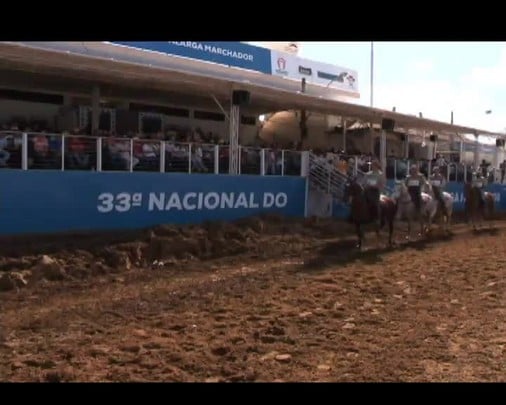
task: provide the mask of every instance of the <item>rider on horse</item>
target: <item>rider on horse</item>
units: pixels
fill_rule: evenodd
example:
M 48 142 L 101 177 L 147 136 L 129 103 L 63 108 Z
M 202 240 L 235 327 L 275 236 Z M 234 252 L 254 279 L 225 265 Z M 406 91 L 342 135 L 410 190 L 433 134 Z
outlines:
M 480 202 L 480 206 L 484 206 L 485 205 L 484 194 L 484 189 L 486 185 L 487 180 L 482 176 L 480 172 L 476 171 L 473 175 L 472 182 L 472 187 L 473 187 L 479 190 Z
M 422 196 L 421 195 L 423 186 L 427 186 L 427 181 L 424 176 L 424 175 L 420 173 L 417 165 L 411 165 L 409 174 L 406 178 L 405 183 L 415 208 L 417 215 L 421 215 Z
M 371 170 L 365 174 L 364 179 L 364 186 L 366 198 L 370 207 L 372 213 L 374 213 L 375 219 L 380 225 L 381 221 L 381 212 L 380 199 L 381 193 L 384 189 L 386 185 L 386 178 L 384 174 L 381 170 L 381 165 L 378 160 L 374 160 L 371 165 Z
M 433 174 L 429 179 L 430 185 L 431 183 L 433 193 L 435 198 L 436 198 L 440 205 L 440 207 L 444 216 L 448 215 L 445 203 L 443 199 L 443 190 L 445 185 L 445 181 L 444 176 L 441 175 L 438 166 L 433 167 Z

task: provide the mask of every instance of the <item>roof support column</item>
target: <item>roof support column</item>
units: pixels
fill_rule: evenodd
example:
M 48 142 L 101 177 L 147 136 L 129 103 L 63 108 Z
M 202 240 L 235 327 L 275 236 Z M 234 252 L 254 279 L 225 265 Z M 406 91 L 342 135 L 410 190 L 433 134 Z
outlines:
M 347 147 L 347 122 L 345 118 L 344 117 L 340 117 L 342 118 L 343 137 L 342 144 L 342 148 L 344 152 L 345 153 L 346 153 Z
M 370 124 L 369 137 L 369 152 L 373 157 L 375 154 L 375 132 L 372 121 Z
M 386 165 L 387 167 L 386 156 L 386 130 L 381 130 L 380 141 L 380 155 L 381 169 L 385 174 L 386 172 Z
M 92 134 L 95 134 L 97 130 L 98 132 L 99 127 L 100 109 L 100 88 L 98 85 L 94 85 L 92 89 L 92 97 L 91 101 L 92 115 L 92 121 L 91 126 Z
M 405 134 L 404 142 L 403 147 L 404 145 L 404 157 L 405 159 L 409 159 L 409 146 L 410 134 L 408 133 Z
M 499 157 L 500 147 L 496 146 L 494 150 L 492 166 L 494 169 L 498 169 L 499 167 Z M 495 174 L 495 171 L 494 172 Z
M 464 160 L 464 142 L 460 136 L 458 137 L 460 138 L 459 145 L 459 163 L 462 163 Z
M 479 137 L 478 134 L 475 134 L 475 141 L 474 160 L 474 166 L 475 170 L 478 170 L 480 162 L 480 144 L 478 140 Z
M 239 135 L 240 113 L 240 106 L 233 103 L 231 103 L 230 117 L 229 124 L 229 174 L 235 175 L 239 174 L 239 155 L 240 151 L 239 144 Z

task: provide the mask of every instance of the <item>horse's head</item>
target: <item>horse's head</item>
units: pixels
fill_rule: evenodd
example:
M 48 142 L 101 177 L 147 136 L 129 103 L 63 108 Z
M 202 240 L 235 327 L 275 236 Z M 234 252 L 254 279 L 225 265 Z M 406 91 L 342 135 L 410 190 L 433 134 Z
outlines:
M 344 200 L 349 203 L 351 203 L 352 199 L 357 197 L 358 196 L 363 192 L 363 188 L 362 187 L 358 182 L 356 178 L 350 178 L 345 185 L 344 190 Z

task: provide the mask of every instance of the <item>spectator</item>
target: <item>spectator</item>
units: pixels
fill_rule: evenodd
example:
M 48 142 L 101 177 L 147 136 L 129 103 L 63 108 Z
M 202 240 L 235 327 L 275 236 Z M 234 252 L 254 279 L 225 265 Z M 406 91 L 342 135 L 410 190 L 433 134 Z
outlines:
M 10 157 L 10 153 L 6 150 L 5 150 L 8 146 L 6 137 L 2 136 L 1 138 L 0 136 L 0 167 L 6 167 L 8 161 Z

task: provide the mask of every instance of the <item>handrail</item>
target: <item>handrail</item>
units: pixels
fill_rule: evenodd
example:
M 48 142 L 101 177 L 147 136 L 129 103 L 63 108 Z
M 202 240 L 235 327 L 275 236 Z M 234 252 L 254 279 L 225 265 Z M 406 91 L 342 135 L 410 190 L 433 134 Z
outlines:
M 180 172 L 193 173 L 228 173 L 228 145 L 219 145 L 193 142 L 187 143 L 155 139 L 118 137 L 102 137 L 83 135 L 72 135 L 41 132 L 2 131 L 0 133 L 0 140 L 5 140 L 0 145 L 0 167 L 25 170 L 37 169 L 52 170 L 124 171 Z M 251 174 L 291 176 L 301 176 L 303 172 L 302 161 L 302 152 L 282 149 L 275 150 L 275 162 L 270 159 L 272 149 L 248 147 L 242 147 L 242 151 L 253 156 L 254 160 L 253 167 L 246 171 Z M 252 164 L 247 159 L 243 159 L 243 165 Z

